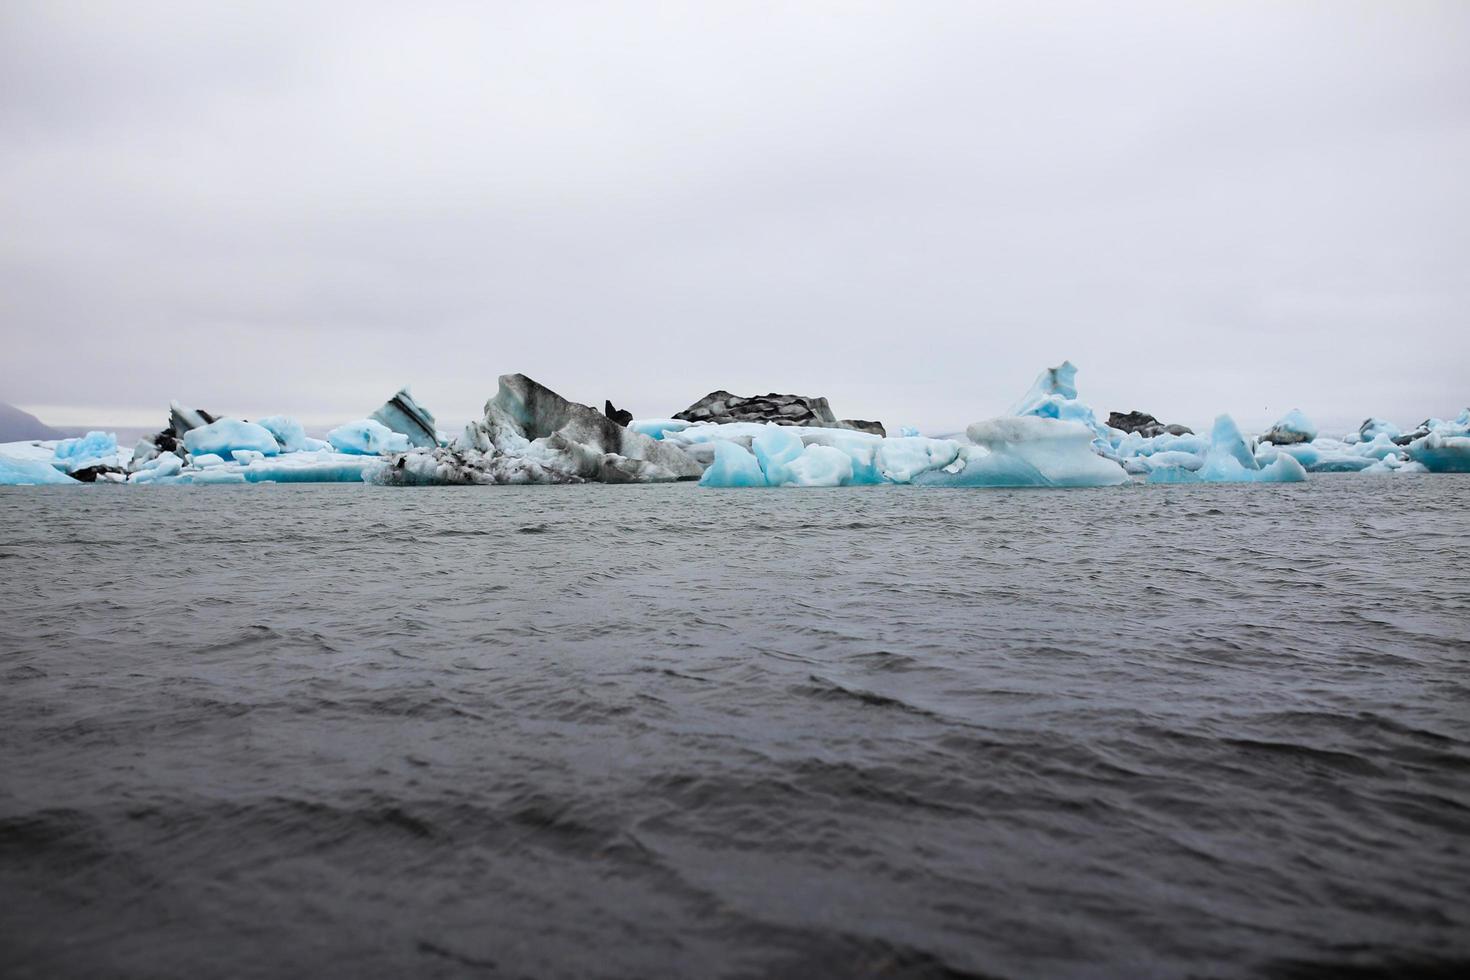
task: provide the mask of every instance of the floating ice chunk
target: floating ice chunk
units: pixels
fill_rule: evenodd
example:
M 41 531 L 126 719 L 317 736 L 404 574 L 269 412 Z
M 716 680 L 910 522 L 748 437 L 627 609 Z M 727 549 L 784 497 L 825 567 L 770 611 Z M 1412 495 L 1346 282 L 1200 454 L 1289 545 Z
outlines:
M 781 426 L 775 423 L 766 423 L 753 439 L 752 449 L 769 485 L 778 486 L 785 484 L 788 478 L 787 466 L 803 454 L 804 446 L 794 427 Z
M 627 428 L 657 440 L 662 440 L 670 433 L 680 432 L 695 424 L 688 421 L 676 419 L 636 419 L 628 423 Z
M 1281 456 L 1289 456 L 1297 460 L 1308 472 L 1356 472 L 1365 469 L 1373 464 L 1374 460 L 1351 450 L 1347 444 L 1329 439 L 1320 439 L 1314 442 L 1278 446 L 1268 442 L 1259 443 L 1256 454 L 1257 463 L 1263 467 L 1273 462 Z
M 379 462 L 379 457 L 355 453 L 343 453 L 323 450 L 314 452 L 300 452 L 253 462 L 240 471 L 243 479 L 251 483 L 293 483 L 362 482 L 368 469 Z
M 192 466 L 200 469 L 224 465 L 226 461 L 220 455 L 212 453 L 205 453 L 191 456 L 190 461 Z
M 0 454 L 0 485 L 17 486 L 56 485 L 80 485 L 79 481 L 58 470 L 50 461 L 25 455 Z
M 919 474 L 926 471 L 940 469 L 953 463 L 958 456 L 961 448 L 959 443 L 952 440 L 941 440 L 913 436 L 886 439 L 881 442 L 877 450 L 877 465 L 883 479 L 895 483 L 909 483 Z
M 172 482 L 179 482 L 177 478 L 184 468 L 183 460 L 172 451 L 161 453 L 144 464 L 142 468 L 129 476 L 129 482 L 140 484 Z
M 901 426 L 899 433 L 899 437 L 903 438 L 910 437 L 917 437 L 921 434 L 918 428 L 910 426 Z
M 1470 473 L 1470 435 L 1456 434 L 1446 426 L 1413 441 L 1407 447 L 1408 454 L 1413 461 L 1423 466 L 1425 471 L 1433 473 Z
M 542 451 L 560 456 L 550 463 L 551 470 L 581 479 L 609 482 L 648 481 L 700 478 L 704 469 L 676 446 L 625 427 L 591 407 L 574 403 L 522 374 L 500 376 L 497 394 L 487 403 L 482 424 L 501 455 L 522 456 L 532 451 L 528 446 L 544 439 Z
M 1380 460 L 1393 456 L 1404 457 L 1407 453 L 1405 448 L 1396 444 L 1393 435 L 1388 431 L 1379 431 L 1373 438 L 1367 441 L 1359 441 L 1351 450 L 1354 454 Z
M 258 424 L 269 431 L 275 437 L 281 452 L 288 453 L 306 451 L 311 448 L 313 443 L 325 444 L 307 437 L 304 428 L 295 418 L 277 415 L 258 420 Z
M 439 443 L 434 417 L 428 410 L 414 400 L 407 386 L 404 386 L 382 406 L 371 414 L 370 418 L 381 423 L 394 432 L 404 435 L 412 446 L 423 448 L 435 448 Z
M 1311 454 L 1317 452 L 1306 446 L 1273 447 L 1264 452 L 1262 460 L 1258 460 L 1230 416 L 1221 414 L 1216 420 L 1212 429 L 1210 445 L 1199 466 L 1194 464 L 1200 457 L 1194 454 L 1153 453 L 1146 481 L 1153 484 L 1217 482 L 1245 483 L 1298 482 L 1306 480 L 1306 470 L 1295 454 Z
M 699 482 L 703 487 L 763 487 L 768 485 L 765 475 L 756 457 L 749 451 L 733 441 L 718 441 L 713 444 L 714 461 L 705 471 Z
M 1267 483 L 1302 482 L 1307 479 L 1306 471 L 1300 462 L 1288 454 L 1283 454 L 1267 466 L 1257 469 L 1245 469 L 1233 456 L 1211 455 L 1198 473 L 1207 482 L 1244 482 Z
M 819 427 L 803 427 L 796 429 L 803 445 L 809 449 L 814 446 L 830 447 L 848 455 L 852 470 L 844 485 L 874 485 L 884 482 L 877 460 L 878 450 L 888 441 L 883 436 L 860 430 Z
M 1181 466 L 1157 467 L 1150 472 L 1147 478 L 1148 483 L 1277 483 L 1302 482 L 1307 479 L 1307 472 L 1293 456 L 1283 453 L 1262 469 L 1247 469 L 1233 456 L 1225 454 L 1211 454 L 1198 471 L 1191 471 Z
M 228 418 L 222 418 L 210 423 L 190 429 L 183 434 L 183 442 L 190 455 L 209 453 L 224 456 L 236 450 L 251 450 L 266 455 L 276 455 L 280 450 L 275 436 L 267 429 L 259 424 Z
M 378 455 L 390 452 L 405 452 L 412 447 L 407 436 L 391 430 L 375 419 L 362 419 L 341 425 L 328 432 L 327 439 L 334 448 L 342 453 L 365 455 Z
M 1263 436 L 1263 440 L 1268 441 L 1278 446 L 1283 446 L 1309 442 L 1317 438 L 1318 432 L 1317 427 L 1298 409 L 1293 409 L 1275 423 L 1271 429 Z
M 233 461 L 242 465 L 249 465 L 257 461 L 265 458 L 266 455 L 256 450 L 244 449 L 237 449 L 230 452 Z
M 1258 469 L 1259 465 L 1253 454 L 1251 447 L 1232 418 L 1225 413 L 1216 418 L 1212 428 L 1210 446 L 1208 452 L 1208 456 L 1231 456 L 1244 468 L 1250 470 Z
M 86 467 L 106 463 L 111 464 L 116 462 L 118 451 L 116 434 L 99 431 L 90 431 L 83 437 L 60 440 L 56 445 L 52 455 L 55 463 L 69 472 Z
M 1371 416 L 1361 424 L 1357 434 L 1357 442 L 1373 442 L 1381 436 L 1385 436 L 1391 441 L 1402 434 L 1400 427 L 1389 421 Z
M 847 453 L 835 447 L 823 445 L 810 445 L 799 456 L 785 465 L 782 486 L 821 487 L 834 487 L 851 484 L 853 473 L 852 459 Z
M 1423 473 L 1430 472 L 1423 464 L 1408 460 L 1400 456 L 1388 455 L 1378 460 L 1361 472 L 1368 475 L 1381 474 L 1400 474 Z
M 951 486 L 1044 487 L 1085 487 L 1114 486 L 1128 481 L 1127 473 L 1119 463 L 1101 457 L 1092 450 L 1093 431 L 1081 423 L 1031 416 L 978 421 L 967 428 L 967 436 L 976 445 L 963 447 L 957 459 L 947 467 L 918 474 L 912 481 L 917 484 Z

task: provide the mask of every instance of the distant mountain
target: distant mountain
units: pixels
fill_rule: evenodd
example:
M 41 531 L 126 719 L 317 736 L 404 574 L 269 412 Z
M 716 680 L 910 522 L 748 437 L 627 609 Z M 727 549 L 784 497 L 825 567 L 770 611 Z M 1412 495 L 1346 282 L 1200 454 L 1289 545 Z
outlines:
M 34 416 L 4 402 L 0 402 L 0 442 L 31 440 L 58 439 L 66 436 L 65 432 L 46 425 Z

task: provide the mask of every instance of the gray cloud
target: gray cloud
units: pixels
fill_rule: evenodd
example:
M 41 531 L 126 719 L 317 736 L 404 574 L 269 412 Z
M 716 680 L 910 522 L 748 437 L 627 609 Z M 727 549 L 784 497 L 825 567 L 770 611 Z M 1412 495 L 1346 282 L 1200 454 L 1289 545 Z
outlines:
M 742 4 L 334 5 L 62 4 L 50 0 L 0 9 L 0 398 L 97 413 L 160 408 L 170 396 L 244 414 L 283 411 L 323 420 L 361 414 L 405 380 L 441 417 L 471 416 L 503 372 L 521 370 L 582 401 L 611 398 L 645 416 L 673 412 L 713 388 L 821 392 L 844 414 L 948 428 L 1005 409 L 1042 366 L 1071 357 L 1090 402 L 1198 423 L 1223 409 L 1260 422 L 1297 404 L 1322 421 L 1378 412 L 1411 423 L 1470 402 L 1470 190 L 1470 8 L 1463 4 Z

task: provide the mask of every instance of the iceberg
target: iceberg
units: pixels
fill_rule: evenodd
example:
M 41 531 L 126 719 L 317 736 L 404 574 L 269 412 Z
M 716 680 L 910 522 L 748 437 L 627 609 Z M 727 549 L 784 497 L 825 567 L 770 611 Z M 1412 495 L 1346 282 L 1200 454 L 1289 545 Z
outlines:
M 1291 453 L 1279 452 L 1265 467 L 1261 466 L 1232 418 L 1222 414 L 1215 421 L 1212 430 L 1210 447 L 1204 454 L 1199 466 L 1193 466 L 1188 459 L 1154 456 L 1146 481 L 1152 484 L 1201 483 L 1274 483 L 1301 482 L 1307 479 L 1306 469 Z
M 345 453 L 322 450 L 314 452 L 302 452 L 255 460 L 240 468 L 230 468 L 229 472 L 238 473 L 241 481 L 253 483 L 321 483 L 338 482 L 363 483 L 369 470 L 380 463 L 380 458 L 356 453 Z
M 1193 471 L 1180 467 L 1159 467 L 1148 473 L 1147 483 L 1281 483 L 1302 482 L 1307 479 L 1306 470 L 1292 456 L 1283 454 L 1266 467 L 1254 470 L 1247 469 L 1231 456 L 1213 456 L 1199 470 Z
M 1207 453 L 1208 457 L 1231 457 L 1246 470 L 1259 470 L 1259 464 L 1254 455 L 1252 446 L 1241 432 L 1231 416 L 1222 413 L 1216 419 L 1212 427 L 1210 445 Z
M 1293 409 L 1274 424 L 1262 439 L 1278 446 L 1284 446 L 1314 441 L 1318 435 L 1317 427 L 1298 409 Z
M 968 487 L 1107 487 L 1128 482 L 1128 474 L 1118 462 L 1102 457 L 1093 451 L 1094 430 L 1082 423 L 1041 416 L 1001 417 L 971 424 L 965 433 L 974 445 L 962 447 L 953 463 L 920 473 L 911 481 L 920 485 Z
M 1078 368 L 1066 359 L 1061 365 L 1043 370 L 1026 394 L 1012 407 L 1011 414 L 1019 416 L 1036 414 L 1036 410 L 1054 399 L 1069 400 L 1077 400 L 1078 392 L 1075 381 Z
M 1402 434 L 1400 428 L 1392 422 L 1371 416 L 1361 424 L 1357 432 L 1356 442 L 1371 442 L 1382 436 L 1386 437 L 1391 441 Z
M 696 479 L 702 475 L 702 468 L 676 447 L 618 424 L 593 408 L 572 402 L 522 374 L 500 376 L 497 394 L 487 404 L 482 424 L 492 443 L 499 447 L 512 447 L 545 439 L 545 447 L 571 458 L 578 476 L 584 479 L 607 482 L 626 482 L 628 478 L 657 480 Z
M 706 487 L 717 487 L 740 488 L 768 486 L 764 472 L 752 452 L 733 441 L 720 441 L 713 444 L 714 457 L 712 463 L 705 471 L 700 480 L 700 485 Z
M 350 454 L 369 455 L 407 451 L 412 447 L 408 437 L 392 430 L 375 419 L 362 419 L 340 425 L 327 433 L 327 440 L 338 452 Z
M 961 447 L 957 441 L 944 439 L 929 439 L 913 436 L 884 439 L 877 448 L 877 466 L 882 479 L 889 482 L 904 484 L 912 482 L 915 477 L 924 472 L 942 469 L 953 463 L 959 455 Z
M 1258 465 L 1263 468 L 1282 456 L 1290 456 L 1299 462 L 1309 472 L 1358 472 L 1374 464 L 1376 458 L 1352 450 L 1348 444 L 1329 439 L 1319 439 L 1315 441 L 1279 446 L 1266 442 L 1259 443 L 1255 454 Z
M 432 448 L 438 446 L 438 440 L 434 417 L 429 411 L 414 400 L 407 385 L 392 396 L 386 403 L 371 414 L 370 418 L 380 423 L 392 431 L 405 436 L 411 446 L 419 448 Z
M 752 449 L 769 486 L 780 486 L 788 480 L 788 466 L 803 454 L 805 447 L 799 435 L 790 428 L 774 423 L 767 423 L 753 441 Z
M 840 449 L 819 444 L 806 447 L 800 456 L 786 464 L 784 486 L 811 487 L 834 487 L 852 484 L 853 466 L 851 457 Z
M 451 446 L 394 453 L 365 472 L 368 482 L 391 485 L 472 483 L 479 484 L 604 482 L 657 482 L 701 478 L 705 468 L 676 446 L 623 425 L 588 406 L 573 403 L 524 375 L 501 375 L 497 394 L 486 403 L 483 420 L 470 424 Z
M 0 485 L 7 486 L 64 485 L 80 485 L 79 481 L 58 470 L 48 460 L 31 457 L 0 453 Z
M 269 431 L 275 437 L 281 453 L 291 453 L 307 451 L 317 451 L 330 448 L 330 444 L 325 441 L 308 437 L 302 425 L 294 418 L 279 415 L 257 420 L 257 424 Z
M 1099 452 L 1110 453 L 1113 431 L 1099 421 L 1092 408 L 1079 400 L 1075 379 L 1078 369 L 1069 360 L 1060 365 L 1044 370 L 1037 378 L 1029 390 L 1013 408 L 1012 414 L 1017 416 L 1046 418 L 1079 423 L 1087 426 L 1093 433 L 1095 447 Z
M 261 424 L 227 418 L 220 418 L 213 422 L 187 430 L 181 438 L 188 454 L 211 454 L 226 456 L 237 450 L 246 450 L 260 453 L 266 456 L 274 456 L 281 450 L 275 435 Z
M 139 469 L 128 477 L 130 483 L 141 484 L 176 482 L 184 467 L 184 461 L 172 451 L 165 451 L 150 459 Z
M 69 472 L 99 465 L 112 465 L 117 462 L 118 448 L 115 434 L 99 431 L 90 431 L 83 437 L 58 440 L 53 453 L 54 464 Z
M 1407 446 L 1409 457 L 1430 473 L 1470 473 L 1470 433 L 1456 433 L 1448 426 L 1415 440 Z

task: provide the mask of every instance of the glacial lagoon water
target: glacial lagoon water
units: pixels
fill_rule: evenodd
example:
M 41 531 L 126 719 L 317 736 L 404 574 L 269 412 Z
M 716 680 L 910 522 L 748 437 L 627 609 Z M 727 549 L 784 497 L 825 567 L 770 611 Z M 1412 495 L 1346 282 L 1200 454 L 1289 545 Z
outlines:
M 1464 975 L 1470 956 L 1470 477 L 1317 477 L 1297 486 L 1147 486 L 1075 491 L 966 491 L 887 487 L 818 491 L 710 491 L 691 486 L 383 489 L 357 486 L 0 489 L 0 950 L 6 976 L 1209 976 Z

